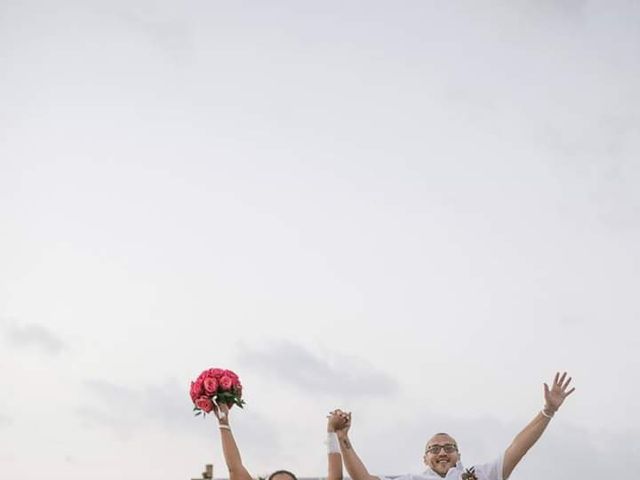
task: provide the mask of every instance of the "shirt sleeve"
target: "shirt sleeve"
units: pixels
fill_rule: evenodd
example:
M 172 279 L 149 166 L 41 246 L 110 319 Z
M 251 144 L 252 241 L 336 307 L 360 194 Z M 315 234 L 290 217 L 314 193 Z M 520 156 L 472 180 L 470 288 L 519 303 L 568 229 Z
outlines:
M 504 453 L 497 458 L 492 462 L 475 466 L 475 470 L 478 475 L 478 480 L 503 480 L 503 471 Z

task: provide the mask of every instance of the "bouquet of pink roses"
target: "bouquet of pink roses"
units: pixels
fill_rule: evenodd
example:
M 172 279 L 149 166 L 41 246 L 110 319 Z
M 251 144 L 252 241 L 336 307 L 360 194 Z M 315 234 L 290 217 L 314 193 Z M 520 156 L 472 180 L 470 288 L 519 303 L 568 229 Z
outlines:
M 191 382 L 190 395 L 194 405 L 195 415 L 206 414 L 211 412 L 214 408 L 214 405 L 225 404 L 230 408 L 235 404 L 242 408 L 245 403 L 242 399 L 242 386 L 238 377 L 233 371 L 216 368 L 212 368 L 202 372 L 195 381 Z

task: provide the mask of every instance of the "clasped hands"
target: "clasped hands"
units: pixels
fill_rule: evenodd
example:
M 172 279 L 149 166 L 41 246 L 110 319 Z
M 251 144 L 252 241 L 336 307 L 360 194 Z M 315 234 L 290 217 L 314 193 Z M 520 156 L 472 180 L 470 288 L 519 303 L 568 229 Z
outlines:
M 328 421 L 327 426 L 327 432 L 334 432 L 340 437 L 346 435 L 351 425 L 351 412 L 345 412 L 339 409 L 331 411 L 327 417 Z

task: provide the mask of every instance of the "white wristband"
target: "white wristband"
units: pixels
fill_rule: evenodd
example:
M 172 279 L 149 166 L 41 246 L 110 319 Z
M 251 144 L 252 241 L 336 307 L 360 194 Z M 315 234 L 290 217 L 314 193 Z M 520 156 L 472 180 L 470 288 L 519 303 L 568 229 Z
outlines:
M 544 409 L 544 407 L 541 411 L 541 414 L 545 417 L 550 419 L 553 418 L 553 414 L 549 415 Z
M 326 446 L 327 444 L 327 452 L 328 454 L 335 453 L 341 453 L 341 452 L 337 435 L 335 432 L 328 432 L 327 435 Z
M 231 431 L 230 427 L 227 425 L 221 425 L 223 424 L 219 425 L 219 428 L 222 429 Z

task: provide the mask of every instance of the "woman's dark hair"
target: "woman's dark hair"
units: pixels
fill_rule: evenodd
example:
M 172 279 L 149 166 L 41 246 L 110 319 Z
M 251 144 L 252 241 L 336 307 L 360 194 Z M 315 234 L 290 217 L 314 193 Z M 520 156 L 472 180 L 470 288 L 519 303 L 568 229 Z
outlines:
M 275 475 L 281 474 L 285 474 L 291 477 L 292 480 L 298 480 L 296 476 L 291 472 L 287 470 L 278 470 L 276 471 L 271 473 L 267 478 L 267 480 L 271 480 Z

